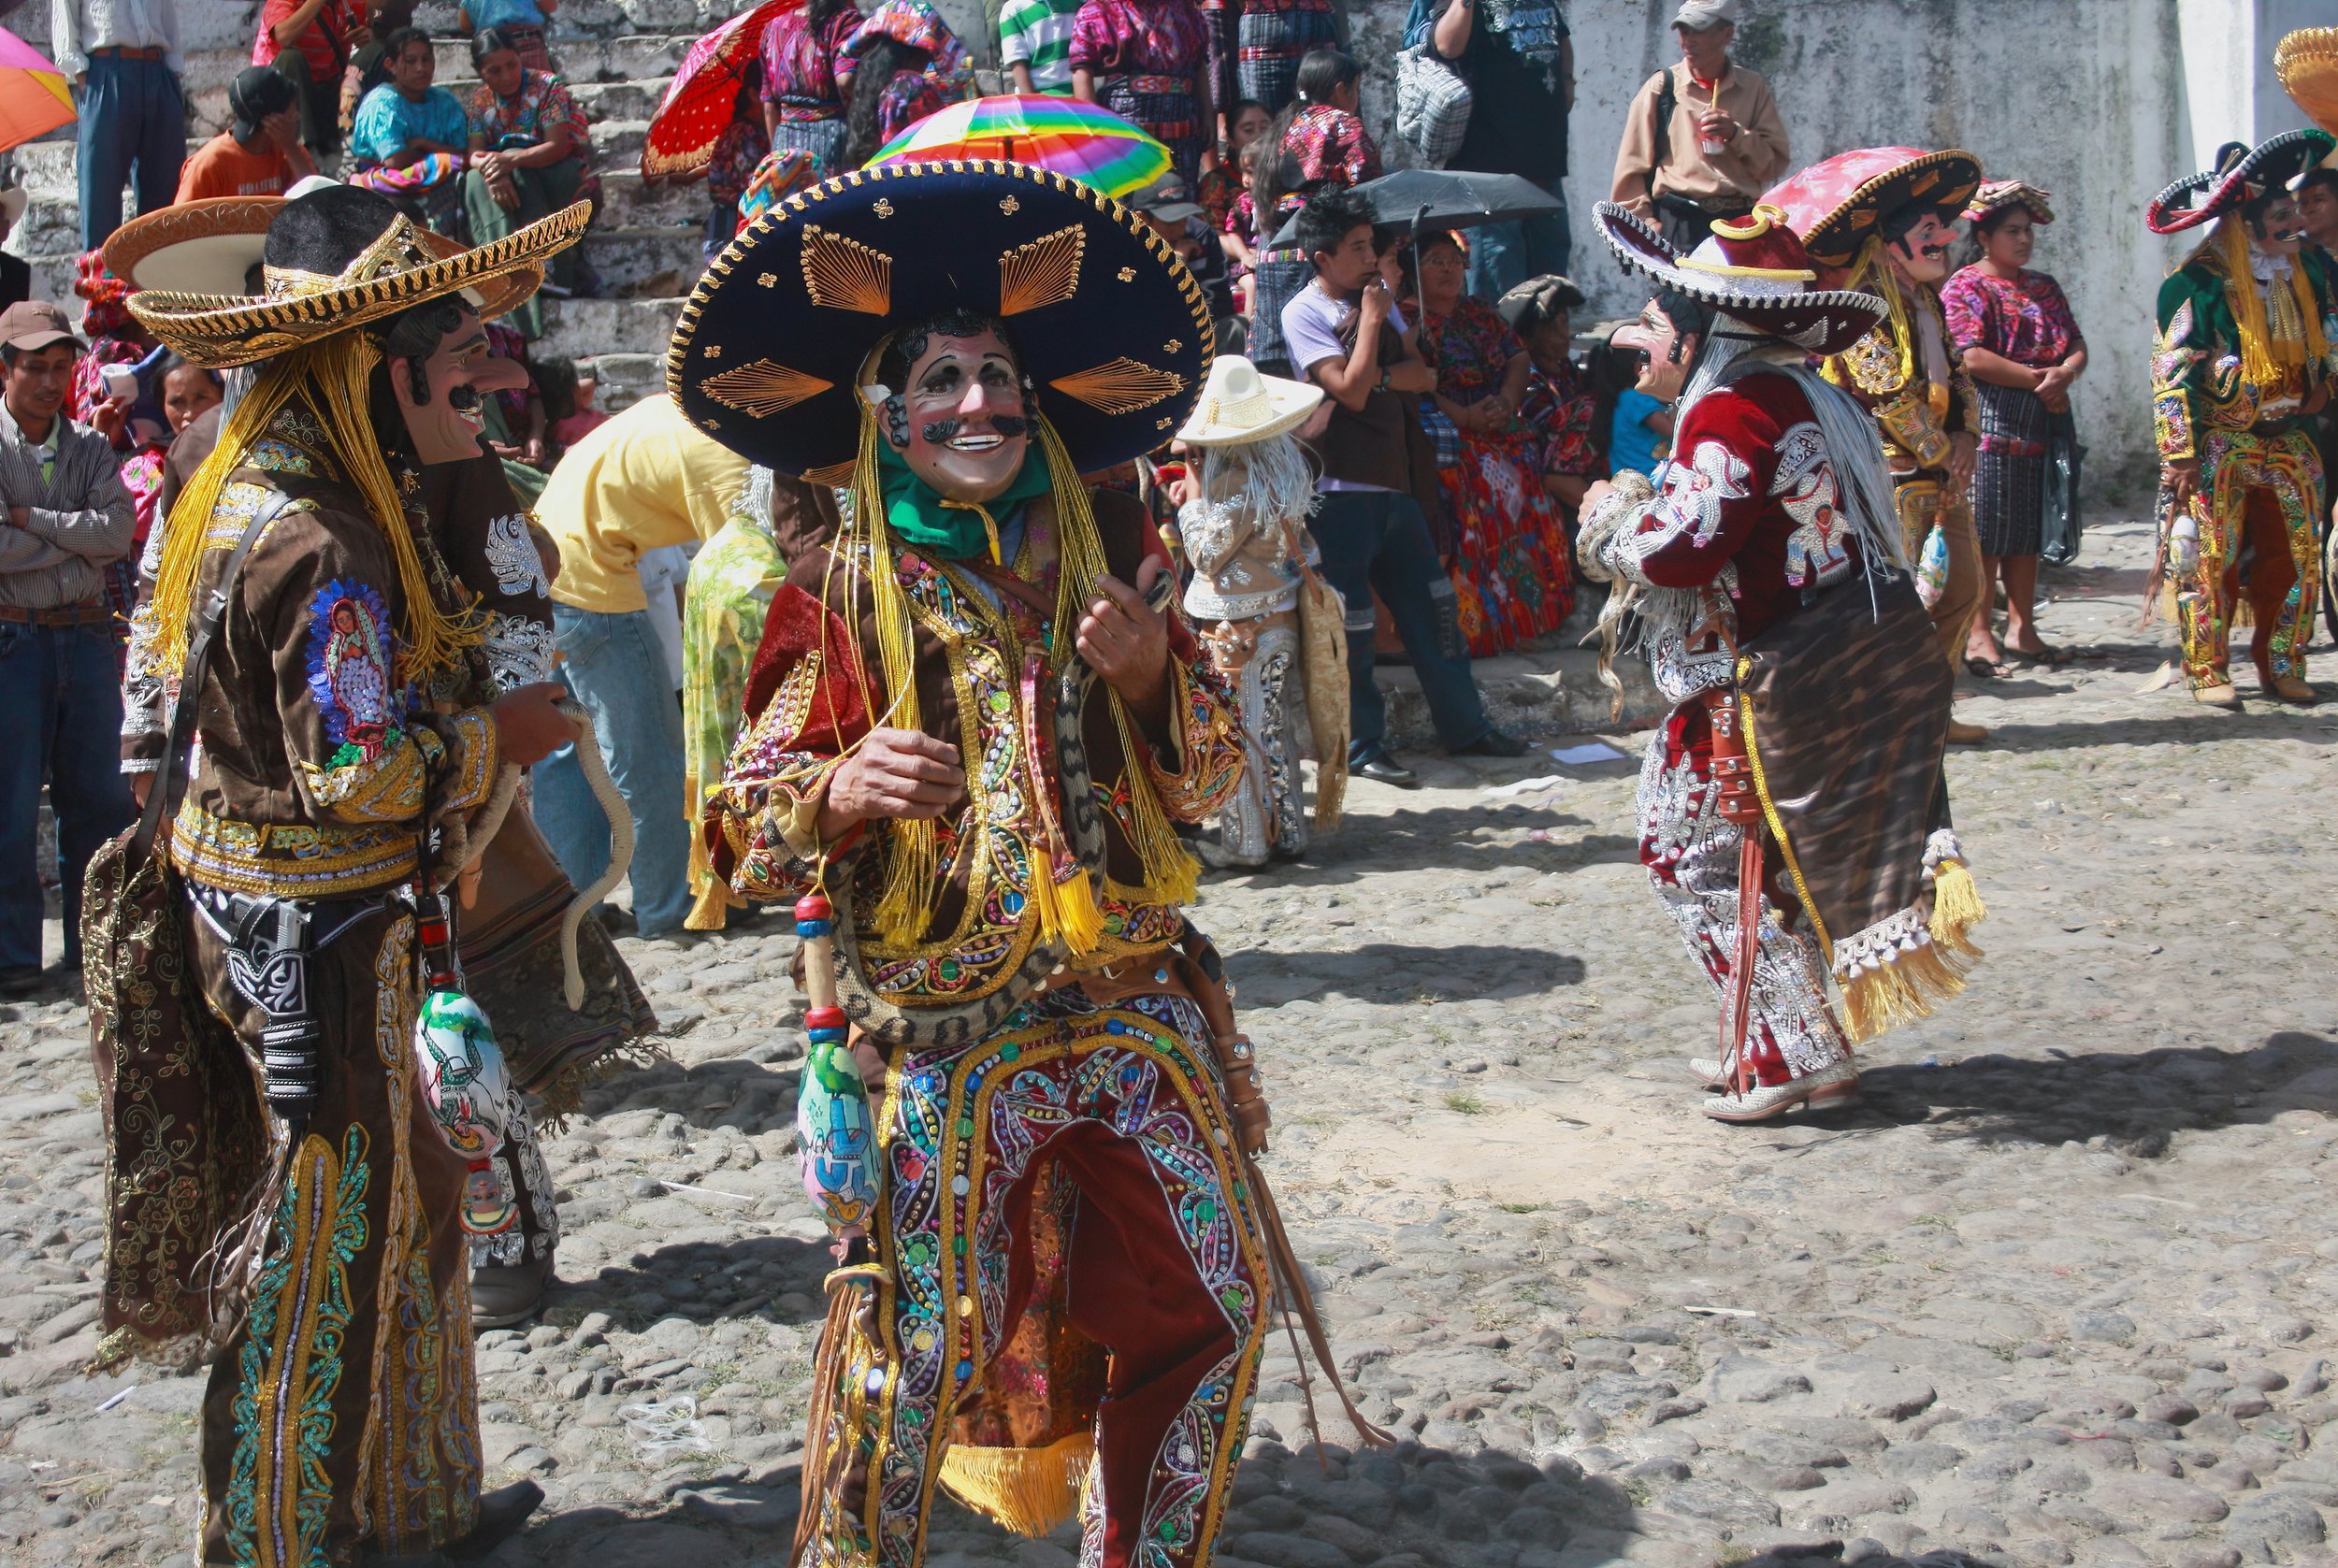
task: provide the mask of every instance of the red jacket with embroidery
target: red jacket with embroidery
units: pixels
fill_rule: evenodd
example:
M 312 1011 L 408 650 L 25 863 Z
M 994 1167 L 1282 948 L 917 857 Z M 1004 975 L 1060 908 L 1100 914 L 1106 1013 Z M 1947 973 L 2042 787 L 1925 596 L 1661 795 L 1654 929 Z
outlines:
M 1601 560 L 1621 577 L 1656 588 L 1712 588 L 1727 593 L 1740 641 L 1799 610 L 1803 590 L 1843 581 L 1859 563 L 1859 546 L 1841 511 L 1834 466 L 1806 395 L 1789 376 L 1757 371 L 1702 396 L 1691 407 L 1675 434 L 1671 460 L 1656 476 L 1656 495 L 1601 548 Z

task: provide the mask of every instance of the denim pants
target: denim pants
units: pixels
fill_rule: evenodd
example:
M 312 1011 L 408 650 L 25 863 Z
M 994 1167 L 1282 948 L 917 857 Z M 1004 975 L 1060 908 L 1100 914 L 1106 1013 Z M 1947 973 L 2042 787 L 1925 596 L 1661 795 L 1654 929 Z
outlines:
M 1491 732 L 1458 633 L 1456 592 L 1438 558 L 1419 505 L 1410 496 L 1390 491 L 1323 492 L 1309 529 L 1321 551 L 1322 574 L 1345 599 L 1351 734 L 1350 760 L 1359 762 L 1385 749 L 1386 707 L 1373 679 L 1374 590 L 1387 605 L 1420 682 L 1440 741 L 1450 750 L 1469 744 Z
M 176 196 L 188 136 L 180 80 L 163 63 L 99 55 L 91 57 L 84 85 L 77 93 L 79 187 L 81 249 L 96 250 L 123 221 L 122 194 L 134 176 L 139 214 L 170 207 Z
M 47 784 L 58 831 L 67 970 L 78 967 L 79 913 L 83 875 L 94 850 L 130 823 L 134 813 L 127 782 L 120 771 L 121 698 L 117 636 L 111 625 L 46 627 L 0 622 L 0 731 L 8 741 L 0 750 L 0 969 L 40 968 L 44 901 L 37 871 L 37 823 L 41 790 Z
M 556 640 L 563 660 L 555 672 L 589 714 L 609 771 L 630 810 L 636 841 L 630 873 L 635 921 L 642 936 L 681 929 L 689 906 L 682 714 L 647 610 L 610 614 L 554 604 Z M 599 878 L 609 863 L 611 832 L 570 745 L 538 764 L 534 777 L 534 814 L 562 869 L 581 889 Z
M 1469 293 L 1490 303 L 1530 279 L 1547 274 L 1566 274 L 1571 254 L 1570 223 L 1562 185 L 1556 180 L 1544 187 L 1561 205 L 1557 213 L 1511 223 L 1482 225 L 1468 231 L 1471 246 L 1467 282 Z

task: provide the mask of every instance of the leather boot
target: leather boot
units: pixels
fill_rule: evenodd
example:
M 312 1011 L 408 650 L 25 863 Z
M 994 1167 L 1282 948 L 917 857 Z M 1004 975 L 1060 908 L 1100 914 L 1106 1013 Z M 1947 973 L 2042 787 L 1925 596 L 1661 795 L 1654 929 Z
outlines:
M 2238 710 L 2243 706 L 2242 699 L 2236 689 L 2228 681 L 2192 688 L 2192 695 L 2197 701 L 2204 705 L 2226 710 Z
M 2319 693 L 2309 683 L 2294 676 L 2283 675 L 2274 678 L 2269 684 L 2270 693 L 2283 702 L 2302 706 L 2314 705 L 2320 700 Z
M 472 1323 L 477 1330 L 511 1327 L 533 1317 L 540 1311 L 546 1287 L 554 1277 L 554 1253 L 549 1252 L 511 1265 L 487 1265 L 474 1268 L 471 1280 Z

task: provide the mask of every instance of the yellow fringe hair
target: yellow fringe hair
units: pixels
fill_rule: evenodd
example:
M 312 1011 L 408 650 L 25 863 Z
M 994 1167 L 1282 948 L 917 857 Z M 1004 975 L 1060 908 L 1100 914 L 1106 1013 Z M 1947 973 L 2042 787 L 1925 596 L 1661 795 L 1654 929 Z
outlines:
M 1908 315 L 1908 306 L 1892 268 L 1882 262 L 1883 239 L 1879 234 L 1867 240 L 1854 259 L 1841 288 L 1848 290 L 1861 290 L 1878 295 L 1885 301 L 1899 353 L 1899 372 L 1904 385 L 1922 380 L 1916 367 L 1916 335 Z M 1833 384 L 1845 385 L 1846 374 L 1840 354 L 1827 356 L 1821 365 L 1821 374 Z
M 2287 371 L 2294 371 L 2323 357 L 2329 350 L 2312 287 L 2301 262 L 2289 267 L 2286 300 L 2276 295 L 2270 323 L 2265 299 L 2255 285 L 2245 226 L 2237 209 L 2225 212 L 2188 260 L 2208 259 L 2219 266 L 2227 281 L 2227 295 L 2240 339 L 2243 375 L 2259 387 L 2278 385 Z
M 174 503 L 152 600 L 156 664 L 172 675 L 182 671 L 195 588 L 211 517 L 226 482 L 280 412 L 297 397 L 315 414 L 326 436 L 328 460 L 356 487 L 392 548 L 403 603 L 400 677 L 410 679 L 453 665 L 461 653 L 483 640 L 484 623 L 471 609 L 449 617 L 439 606 L 372 425 L 367 381 L 381 352 L 362 330 L 339 332 L 278 358 L 237 407 L 215 448 Z

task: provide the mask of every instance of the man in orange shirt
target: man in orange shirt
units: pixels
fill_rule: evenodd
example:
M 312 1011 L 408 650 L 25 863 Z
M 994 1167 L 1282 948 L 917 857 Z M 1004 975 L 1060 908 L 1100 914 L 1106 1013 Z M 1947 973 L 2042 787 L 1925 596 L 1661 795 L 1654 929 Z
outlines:
M 208 197 L 248 195 L 281 195 L 295 182 L 316 172 L 311 157 L 300 138 L 296 88 L 283 76 L 268 66 L 251 66 L 240 72 L 229 91 L 232 125 L 209 141 L 185 162 L 175 200 L 177 204 Z

